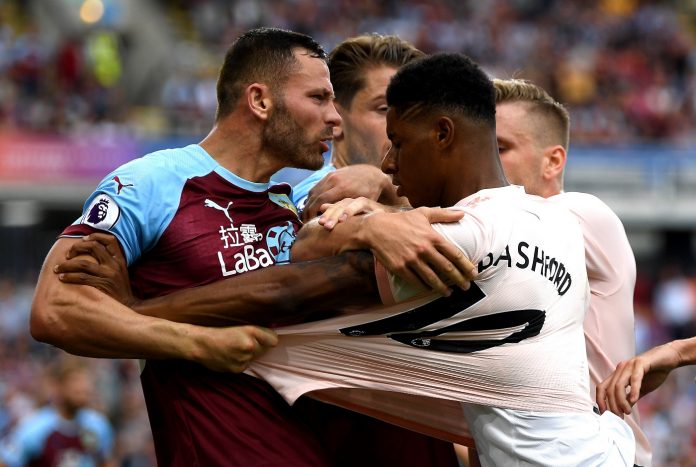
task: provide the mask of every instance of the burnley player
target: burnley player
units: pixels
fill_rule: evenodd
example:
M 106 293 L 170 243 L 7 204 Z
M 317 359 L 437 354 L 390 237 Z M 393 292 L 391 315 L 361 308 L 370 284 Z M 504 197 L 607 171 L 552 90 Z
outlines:
M 328 65 L 336 97 L 336 107 L 343 120 L 336 130 L 332 146 L 330 163 L 306 178 L 293 187 L 292 198 L 305 220 L 313 218 L 325 200 L 341 199 L 345 195 L 351 197 L 363 196 L 372 197 L 386 204 L 394 204 L 398 201 L 390 178 L 378 168 L 390 144 L 386 134 L 386 89 L 390 79 L 401 66 L 423 56 L 423 52 L 397 36 L 373 34 L 367 34 L 347 39 L 337 45 L 329 54 Z M 342 177 L 346 167 L 350 167 L 351 177 Z
M 334 128 L 340 123 L 323 51 L 309 36 L 273 29 L 259 29 L 243 34 L 228 51 L 218 82 L 218 110 L 215 127 L 200 144 L 154 153 L 125 165 L 105 177 L 85 205 L 84 214 L 54 245 L 42 270 L 32 308 L 31 331 L 36 338 L 77 354 L 99 357 L 148 359 L 141 376 L 160 465 L 327 465 L 319 442 L 268 384 L 251 376 L 223 372 L 238 372 L 278 341 L 271 330 L 252 326 L 230 326 L 241 322 L 274 324 L 311 309 L 301 301 L 313 299 L 323 307 L 344 299 L 348 293 L 354 302 L 373 294 L 373 280 L 361 270 L 363 264 L 347 256 L 300 267 L 267 268 L 286 261 L 299 221 L 288 198 L 288 187 L 268 185 L 269 176 L 284 166 L 319 168 Z M 182 289 L 209 284 L 198 304 L 207 310 L 187 321 L 188 308 L 177 314 L 171 307 L 155 318 L 137 313 L 95 289 L 61 283 L 52 268 L 63 259 L 69 249 L 83 241 L 75 237 L 104 230 L 116 237 L 129 265 L 134 290 L 140 298 L 154 298 Z M 462 253 L 437 239 L 413 262 L 401 267 L 420 270 L 425 280 L 440 290 L 445 284 L 432 274 L 431 266 L 446 271 L 445 276 L 464 286 L 465 276 L 451 269 L 469 270 Z M 245 317 L 222 315 L 205 305 L 216 298 L 239 305 Z M 426 235 L 435 236 L 425 216 L 420 216 Z M 459 217 L 444 213 L 442 221 Z

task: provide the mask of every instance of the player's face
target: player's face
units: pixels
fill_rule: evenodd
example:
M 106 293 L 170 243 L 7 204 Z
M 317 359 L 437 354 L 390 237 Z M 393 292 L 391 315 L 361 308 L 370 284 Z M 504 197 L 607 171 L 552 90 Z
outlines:
M 356 93 L 348 109 L 337 104 L 338 110 L 343 120 L 341 125 L 342 137 L 335 142 L 336 150 L 341 152 L 344 160 L 353 163 L 364 163 L 378 166 L 390 145 L 389 141 L 386 135 L 386 115 L 387 111 L 386 94 L 386 89 L 392 76 L 396 73 L 397 69 L 393 67 L 383 65 L 366 70 L 363 75 L 365 86 Z
M 333 135 L 333 129 L 340 124 L 341 119 L 334 105 L 333 89 L 330 82 L 328 68 L 323 60 L 309 56 L 306 51 L 299 49 L 294 53 L 300 66 L 289 75 L 279 91 L 273 97 L 273 105 L 263 136 L 264 147 L 282 156 L 287 166 L 318 170 L 323 164 L 323 153 L 329 150 L 327 142 Z
M 439 165 L 433 147 L 432 137 L 433 133 L 425 120 L 418 119 L 412 120 L 402 120 L 391 107 L 387 113 L 387 133 L 392 145 L 382 161 L 382 171 L 393 176 L 393 182 L 397 187 L 397 196 L 407 196 L 411 205 L 415 207 L 424 206 L 436 206 L 440 204 L 441 184 L 438 177 Z
M 544 153 L 537 141 L 537 120 L 529 114 L 525 103 L 519 102 L 507 102 L 496 105 L 496 133 L 501 161 L 507 178 L 511 183 L 524 186 L 527 192 L 533 194 L 540 194 L 542 190 L 543 157 Z
M 79 370 L 80 371 L 74 371 L 67 375 L 60 385 L 60 395 L 63 402 L 70 410 L 76 410 L 86 406 L 90 403 L 93 395 L 92 390 L 93 382 L 87 372 Z

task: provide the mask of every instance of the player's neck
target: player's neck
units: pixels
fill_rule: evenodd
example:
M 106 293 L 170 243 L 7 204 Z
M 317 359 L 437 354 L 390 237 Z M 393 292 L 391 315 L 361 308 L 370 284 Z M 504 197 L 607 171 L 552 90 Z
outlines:
M 67 406 L 67 405 L 62 404 L 56 406 L 56 410 L 63 419 L 68 420 L 73 420 L 76 416 L 79 409 Z
M 548 198 L 563 193 L 563 187 L 562 183 L 554 180 L 551 181 L 543 187 L 543 193 L 540 194 L 541 197 Z
M 333 166 L 337 169 L 338 169 L 351 165 L 350 162 L 346 160 L 346 158 L 341 155 L 339 155 L 334 152 L 333 154 L 332 152 L 331 162 Z
M 450 206 L 467 197 L 481 190 L 502 187 L 510 185 L 504 173 L 498 153 L 496 139 L 492 138 L 472 138 L 459 145 L 456 150 L 460 157 L 451 157 L 452 164 L 446 169 L 444 187 L 442 194 L 442 206 Z
M 274 156 L 266 154 L 262 151 L 260 133 L 249 128 L 245 130 L 243 124 L 227 122 L 216 124 L 204 140 L 199 143 L 201 147 L 223 167 L 238 176 L 248 181 L 261 183 L 268 182 L 271 176 L 281 168 L 282 164 Z
M 359 164 L 367 164 L 379 167 L 381 161 L 374 161 L 363 155 L 354 153 L 350 151 L 348 145 L 344 142 L 334 141 L 331 157 L 332 164 L 338 169 L 348 166 Z
M 349 158 L 346 155 L 346 151 L 343 150 L 343 145 L 334 140 L 332 144 L 331 158 L 330 159 L 333 166 L 338 169 L 351 165 Z

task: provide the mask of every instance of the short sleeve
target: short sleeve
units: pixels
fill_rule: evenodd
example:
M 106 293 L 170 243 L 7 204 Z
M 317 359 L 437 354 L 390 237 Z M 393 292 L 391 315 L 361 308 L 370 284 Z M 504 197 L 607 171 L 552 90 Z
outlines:
M 488 250 L 486 248 L 490 242 L 490 238 L 485 229 L 484 222 L 479 212 L 466 207 L 454 207 L 450 209 L 465 211 L 465 216 L 459 221 L 454 223 L 438 224 L 433 224 L 434 229 L 463 252 L 467 258 L 475 264 L 479 262 Z M 399 277 L 392 274 L 375 258 L 375 271 L 380 297 L 383 303 L 389 305 L 434 293 L 424 288 L 413 285 Z
M 84 205 L 82 216 L 63 232 L 63 236 L 85 235 L 96 230 L 108 232 L 116 236 L 122 247 L 129 265 L 155 244 L 176 212 L 183 183 L 175 176 L 170 175 L 166 167 L 158 166 L 146 158 L 141 158 L 124 165 L 107 175 L 100 183 Z

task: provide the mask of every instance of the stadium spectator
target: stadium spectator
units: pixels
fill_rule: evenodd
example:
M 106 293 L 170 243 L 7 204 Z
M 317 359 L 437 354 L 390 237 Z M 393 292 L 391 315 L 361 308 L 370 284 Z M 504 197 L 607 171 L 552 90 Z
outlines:
M 99 125 L 99 118 L 140 131 L 143 121 L 167 120 L 180 135 L 197 136 L 211 124 L 215 95 L 209 85 L 216 75 L 211 60 L 248 26 L 271 24 L 309 32 L 328 49 L 357 31 L 375 31 L 398 34 L 426 52 L 457 51 L 468 53 L 495 75 L 524 77 L 540 84 L 572 109 L 574 116 L 573 139 L 576 144 L 611 144 L 661 141 L 667 139 L 694 144 L 696 112 L 692 51 L 695 45 L 687 27 L 691 7 L 686 3 L 636 1 L 570 2 L 508 2 L 496 0 L 487 3 L 407 0 L 394 9 L 390 2 L 359 3 L 320 1 L 296 1 L 292 7 L 280 0 L 260 3 L 252 0 L 231 5 L 227 2 L 161 2 L 164 20 L 178 25 L 172 38 L 173 59 L 186 58 L 185 63 L 173 64 L 171 73 L 156 74 L 148 85 L 155 90 L 168 89 L 161 95 L 163 112 L 138 94 L 124 92 L 125 80 L 112 87 L 97 86 L 108 98 L 100 99 L 94 84 L 83 83 L 75 92 L 61 93 L 61 86 L 34 85 L 30 92 L 19 77 L 39 74 L 40 80 L 57 73 L 70 77 L 70 68 L 84 66 L 88 61 L 87 51 L 80 45 L 66 56 L 66 51 L 76 44 L 36 40 L 36 32 L 42 32 L 27 8 L 15 1 L 17 13 L 4 15 L 5 34 L 0 39 L 0 67 L 9 77 L 7 93 L 19 98 L 0 101 L 9 108 L 5 123 L 24 129 L 48 129 L 46 121 L 61 121 L 61 132 L 84 131 L 83 124 Z M 184 107 L 165 103 L 177 88 L 186 95 Z M 139 109 L 124 123 L 123 104 Z M 156 123 L 149 131 L 158 134 L 166 126 Z M 64 122 L 57 111 L 67 104 Z
M 19 467 L 27 465 L 39 465 L 44 466 L 63 465 L 102 466 L 109 465 L 112 457 L 114 437 L 112 427 L 105 416 L 89 407 L 92 400 L 94 383 L 85 364 L 77 358 L 64 358 L 55 362 L 49 376 L 54 388 L 50 404 L 23 418 L 13 430 L 0 442 L 0 465 L 11 467 Z
M 680 267 L 676 264 L 668 262 L 661 267 L 660 272 L 661 277 L 654 294 L 654 307 L 657 318 L 663 326 L 667 328 L 671 339 L 684 339 L 696 335 L 696 288 L 691 280 L 685 275 Z

